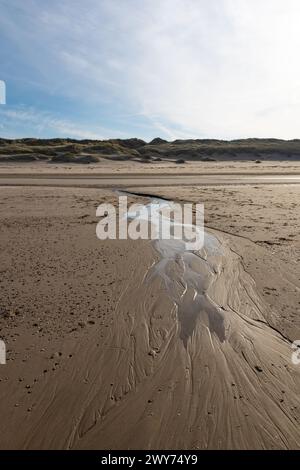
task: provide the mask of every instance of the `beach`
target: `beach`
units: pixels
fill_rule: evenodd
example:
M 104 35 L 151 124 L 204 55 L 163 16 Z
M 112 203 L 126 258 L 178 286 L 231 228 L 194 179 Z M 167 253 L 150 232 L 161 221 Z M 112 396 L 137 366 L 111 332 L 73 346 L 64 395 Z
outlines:
M 121 185 L 130 193 L 129 202 L 147 203 L 155 196 L 181 202 L 202 202 L 205 207 L 205 229 L 215 248 L 207 247 L 206 257 L 194 255 L 169 256 L 161 266 L 162 255 L 151 240 L 99 240 L 96 236 L 96 208 L 102 202 L 117 204 L 118 181 L 104 187 L 78 186 L 43 185 L 43 180 L 51 174 L 37 165 L 31 174 L 43 175 L 36 186 L 20 184 L 1 186 L 1 337 L 7 345 L 7 364 L 1 367 L 1 448 L 22 449 L 290 449 L 300 447 L 300 403 L 299 399 L 300 369 L 292 360 L 292 342 L 300 338 L 299 303 L 300 250 L 299 227 L 299 184 L 284 180 L 281 184 L 237 181 L 227 185 L 221 178 L 218 184 L 176 183 L 177 166 L 170 184 L 143 185 L 136 173 L 147 176 L 147 165 L 124 170 L 135 179 L 134 185 Z M 247 179 L 256 166 L 242 163 L 241 168 L 235 163 L 235 172 Z M 20 165 L 1 171 L 0 184 L 6 173 L 25 174 Z M 81 169 L 72 170 L 59 166 L 59 174 L 81 173 Z M 205 168 L 197 171 L 205 180 Z M 171 290 L 166 279 L 174 281 Z

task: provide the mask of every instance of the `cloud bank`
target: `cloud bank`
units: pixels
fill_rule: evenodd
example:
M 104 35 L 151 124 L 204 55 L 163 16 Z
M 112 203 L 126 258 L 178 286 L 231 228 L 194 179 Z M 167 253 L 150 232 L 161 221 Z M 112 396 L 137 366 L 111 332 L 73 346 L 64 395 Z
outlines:
M 78 115 L 81 107 L 90 111 L 94 122 L 99 118 L 99 131 L 90 130 L 91 135 L 103 136 L 120 131 L 143 137 L 159 135 L 169 138 L 202 137 L 235 138 L 244 137 L 268 137 L 289 138 L 300 137 L 299 113 L 300 109 L 299 63 L 298 54 L 300 43 L 300 4 L 298 0 L 184 0 L 117 0 L 111 1 L 87 0 L 83 2 L 76 0 L 41 2 L 37 0 L 0 0 L 1 11 L 0 26 L 3 36 L 14 52 L 13 59 L 5 61 L 7 76 L 15 76 L 46 94 L 52 102 L 65 99 L 78 103 Z M 76 115 L 76 124 L 72 124 L 73 117 L 62 105 L 59 109 L 61 123 L 68 122 L 75 128 L 78 136 L 83 126 L 83 135 L 87 135 L 89 122 L 86 112 L 83 122 Z M 64 132 L 71 132 L 66 125 Z

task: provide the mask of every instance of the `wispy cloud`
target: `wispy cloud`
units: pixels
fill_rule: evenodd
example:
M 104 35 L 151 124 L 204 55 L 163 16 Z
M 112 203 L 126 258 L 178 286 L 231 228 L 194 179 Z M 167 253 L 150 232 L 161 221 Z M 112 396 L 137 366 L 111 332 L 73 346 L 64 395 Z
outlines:
M 18 130 L 20 135 L 25 136 L 24 129 L 32 129 L 32 134 L 30 135 L 42 136 L 45 130 L 54 136 L 68 137 L 78 139 L 102 139 L 107 138 L 110 136 L 118 136 L 115 130 L 103 129 L 99 127 L 94 129 L 88 125 L 84 127 L 70 121 L 64 119 L 60 119 L 46 112 L 42 112 L 38 111 L 33 108 L 24 108 L 20 108 L 10 109 L 0 108 L 0 118 L 2 122 L 2 128 L 11 129 L 12 131 L 11 137 Z
M 3 36 L 13 45 L 17 64 L 7 66 L 8 74 L 22 69 L 23 80 L 36 81 L 53 99 L 63 97 L 93 108 L 94 118 L 98 113 L 102 123 L 109 118 L 110 128 L 118 132 L 120 117 L 128 113 L 127 132 L 134 134 L 142 119 L 148 121 L 153 135 L 160 133 L 167 138 L 190 136 L 209 137 L 273 136 L 289 138 L 300 136 L 299 112 L 300 90 L 298 79 L 300 68 L 298 54 L 300 43 L 300 4 L 298 0 L 198 0 L 116 0 L 112 1 L 104 0 L 54 0 L 50 2 L 11 0 L 0 0 L 1 9 L 0 26 Z M 89 127 L 87 120 L 82 127 Z M 127 120 L 123 117 L 124 127 Z M 67 121 L 74 122 L 67 116 Z

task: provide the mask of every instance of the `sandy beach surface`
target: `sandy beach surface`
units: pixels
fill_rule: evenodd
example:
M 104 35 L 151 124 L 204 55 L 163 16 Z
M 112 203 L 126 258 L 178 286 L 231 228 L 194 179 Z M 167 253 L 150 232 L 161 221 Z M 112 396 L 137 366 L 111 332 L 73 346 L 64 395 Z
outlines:
M 300 218 L 299 207 L 300 185 L 287 182 L 266 184 L 235 182 L 231 184 L 176 184 L 176 179 L 169 185 L 139 185 L 139 176 L 161 172 L 177 175 L 179 166 L 173 165 L 172 169 L 136 164 L 129 168 L 122 162 L 113 170 L 100 168 L 99 175 L 120 173 L 135 175 L 135 185 L 125 187 L 131 194 L 129 202 L 148 202 L 147 193 L 175 201 L 205 203 L 206 252 L 162 255 L 162 249 L 150 240 L 99 240 L 96 236 L 96 209 L 101 202 L 117 203 L 116 187 L 45 187 L 42 182 L 37 186 L 1 186 L 1 180 L 8 174 L 96 174 L 90 166 L 50 167 L 42 163 L 22 165 L 2 164 L 0 171 L 1 272 L 0 336 L 7 344 L 7 365 L 0 365 L 0 449 L 300 449 L 300 365 L 292 362 L 292 342 L 300 338 Z M 259 173 L 255 163 L 207 163 L 180 166 L 180 172 L 205 175 L 212 172 L 248 175 Z M 274 162 L 260 165 L 260 174 L 299 175 L 300 165 Z

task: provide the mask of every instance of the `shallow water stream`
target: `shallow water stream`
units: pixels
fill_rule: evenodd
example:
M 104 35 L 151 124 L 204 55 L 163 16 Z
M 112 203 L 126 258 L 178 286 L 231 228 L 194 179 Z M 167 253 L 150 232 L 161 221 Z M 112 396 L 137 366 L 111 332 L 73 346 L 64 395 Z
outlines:
M 149 213 L 154 214 L 150 222 L 155 225 L 157 239 L 153 241 L 155 249 L 159 254 L 161 259 L 151 268 L 147 275 L 146 280 L 150 282 L 155 275 L 162 278 L 165 284 L 167 292 L 171 300 L 176 304 L 178 319 L 181 326 L 180 337 L 186 347 L 188 339 L 192 334 L 199 316 L 205 316 L 210 332 L 216 334 L 221 341 L 225 341 L 224 312 L 210 297 L 208 291 L 220 269 L 220 258 L 223 254 L 221 244 L 215 235 L 209 232 L 205 231 L 203 247 L 198 251 L 189 251 L 187 242 L 183 239 L 177 239 L 173 238 L 167 239 L 161 237 L 161 228 L 166 219 L 164 213 L 165 208 L 172 210 L 172 201 L 156 198 L 144 207 L 143 213 L 127 212 L 127 220 L 145 220 Z M 183 234 L 186 224 L 182 220 L 181 226 Z M 171 221 L 172 226 L 179 224 L 178 219 L 176 223 Z M 194 234 L 199 228 L 194 225 Z

